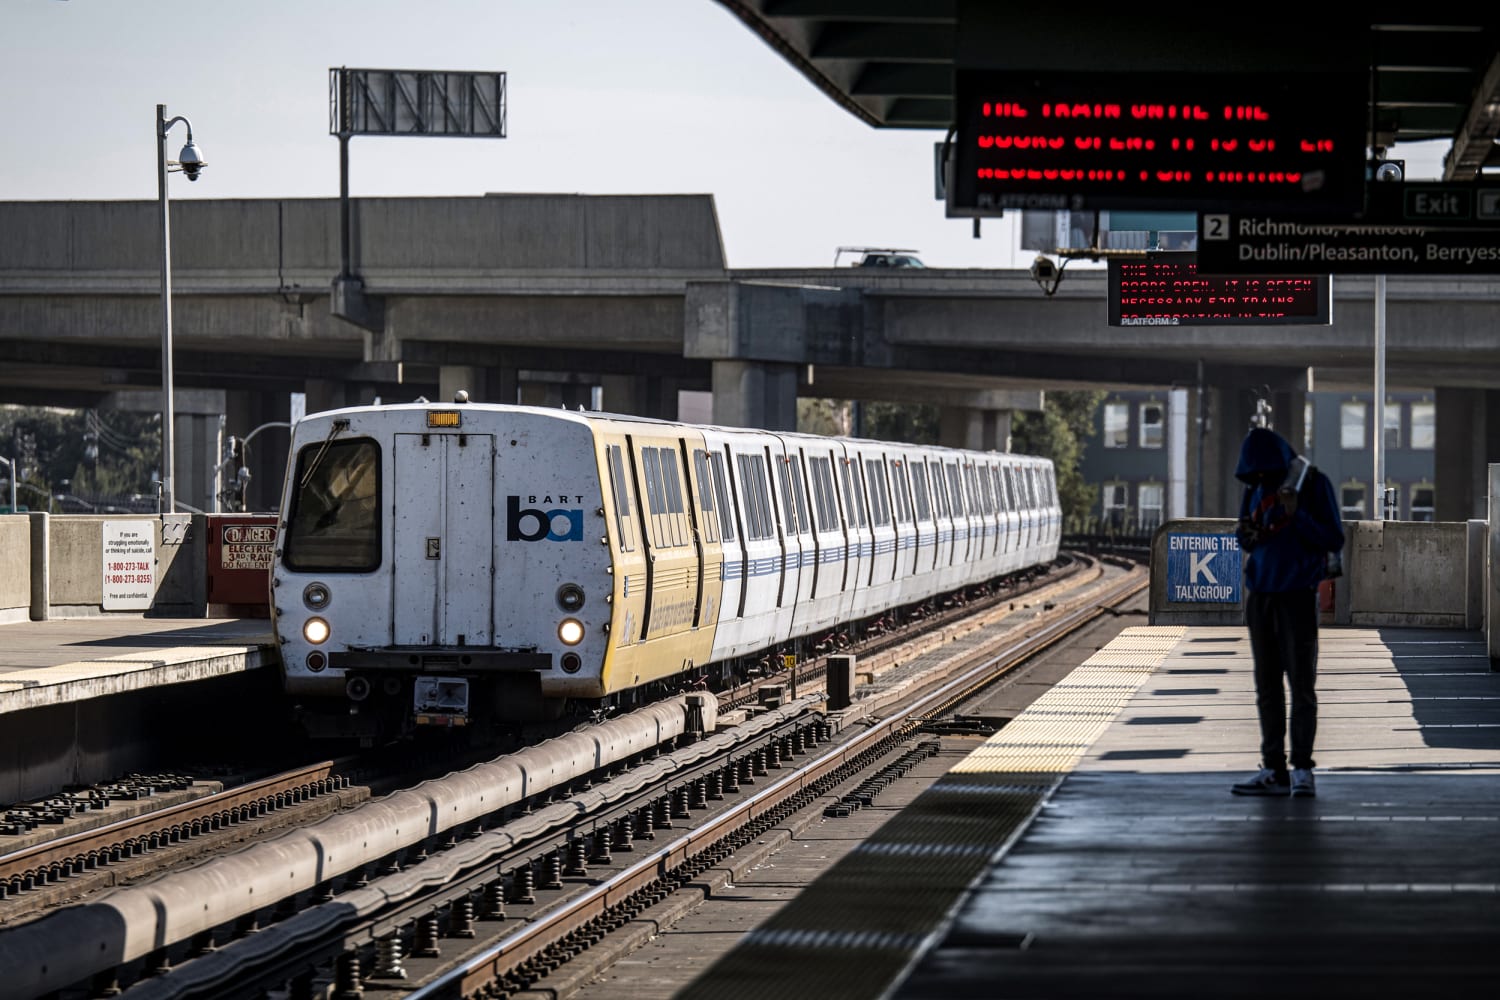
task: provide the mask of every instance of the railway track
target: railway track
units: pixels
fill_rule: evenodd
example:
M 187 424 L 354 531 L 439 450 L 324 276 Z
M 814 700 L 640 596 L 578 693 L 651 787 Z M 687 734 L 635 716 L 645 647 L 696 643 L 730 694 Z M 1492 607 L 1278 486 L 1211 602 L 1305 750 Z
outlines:
M 1083 621 L 1144 585 L 1143 574 L 1106 584 L 1096 564 L 1069 581 L 1049 582 L 1027 599 L 1038 610 L 1002 654 L 984 656 L 949 678 L 902 685 L 898 692 L 864 698 L 863 710 L 831 722 L 816 694 L 773 712 L 756 712 L 752 723 L 640 761 L 614 778 L 528 802 L 525 809 L 492 825 L 477 823 L 420 842 L 390 860 L 381 878 L 367 866 L 338 886 L 333 880 L 277 903 L 268 927 L 254 921 L 157 949 L 147 957 L 96 971 L 64 997 L 107 995 L 125 981 L 130 997 L 311 996 L 326 983 L 334 996 L 359 996 L 364 980 L 433 996 L 501 996 L 525 988 L 644 909 L 664 899 L 798 808 L 858 794 L 861 771 L 898 766 L 919 726 Z M 459 949 L 467 954 L 456 969 L 439 977 L 437 968 Z M 1077 609 L 1063 604 L 1064 587 L 1078 592 Z M 811 664 L 797 684 L 815 688 Z M 996 605 L 989 617 L 1000 618 L 1010 609 Z M 59 859 L 69 845 L 49 845 Z

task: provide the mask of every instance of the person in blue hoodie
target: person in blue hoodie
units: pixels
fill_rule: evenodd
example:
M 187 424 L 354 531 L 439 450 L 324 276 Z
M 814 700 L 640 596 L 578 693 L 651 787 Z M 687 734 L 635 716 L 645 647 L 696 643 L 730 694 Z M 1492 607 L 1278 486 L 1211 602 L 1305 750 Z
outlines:
M 1334 489 L 1327 476 L 1298 457 L 1288 442 L 1269 428 L 1253 427 L 1243 442 L 1235 477 L 1246 485 L 1236 532 L 1245 566 L 1246 618 L 1253 658 L 1257 708 L 1261 737 L 1261 768 L 1253 777 L 1232 786 L 1233 794 L 1315 796 L 1313 748 L 1317 723 L 1316 668 L 1318 641 L 1317 587 L 1326 576 L 1329 555 L 1343 550 L 1344 531 Z M 1291 692 L 1290 729 L 1291 740 L 1290 775 L 1285 744 L 1287 718 L 1283 676 Z

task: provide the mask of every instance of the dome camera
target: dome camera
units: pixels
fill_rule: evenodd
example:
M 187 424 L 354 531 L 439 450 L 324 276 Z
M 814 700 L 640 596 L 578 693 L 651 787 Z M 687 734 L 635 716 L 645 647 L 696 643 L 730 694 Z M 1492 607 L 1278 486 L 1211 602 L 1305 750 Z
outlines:
M 186 176 L 189 181 L 197 181 L 202 169 L 207 165 L 195 143 L 190 138 L 179 154 L 178 162 L 182 173 Z
M 1398 182 L 1403 180 L 1404 174 L 1400 164 L 1388 161 L 1379 164 L 1374 171 L 1374 179 L 1378 182 Z
M 1055 279 L 1057 275 L 1057 266 L 1049 257 L 1038 254 L 1030 268 L 1030 273 L 1033 279 L 1039 283 L 1047 283 Z

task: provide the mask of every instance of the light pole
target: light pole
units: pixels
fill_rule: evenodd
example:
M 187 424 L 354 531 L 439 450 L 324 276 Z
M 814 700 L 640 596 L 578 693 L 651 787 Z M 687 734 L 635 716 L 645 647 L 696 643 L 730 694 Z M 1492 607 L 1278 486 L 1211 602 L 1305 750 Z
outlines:
M 162 477 L 164 512 L 176 513 L 174 476 L 175 462 L 173 449 L 174 387 L 172 348 L 170 229 L 167 175 L 172 167 L 185 174 L 190 181 L 195 181 L 206 164 L 193 140 L 191 121 L 182 116 L 165 119 L 166 107 L 158 103 L 156 107 L 156 128 L 158 159 L 159 205 L 162 253 L 161 278 L 163 317 L 162 340 Z M 187 126 L 187 141 L 176 160 L 168 160 L 166 145 L 168 130 L 180 121 Z

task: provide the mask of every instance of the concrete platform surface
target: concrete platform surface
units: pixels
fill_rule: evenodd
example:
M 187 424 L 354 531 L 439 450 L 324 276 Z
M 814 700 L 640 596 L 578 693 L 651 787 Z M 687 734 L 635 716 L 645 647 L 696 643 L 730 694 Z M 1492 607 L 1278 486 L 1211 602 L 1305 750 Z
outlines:
M 1462 996 L 1488 994 L 1500 977 L 1500 791 L 1500 673 L 1491 672 L 1481 633 L 1416 629 L 1324 628 L 1321 633 L 1317 798 L 1232 797 L 1229 784 L 1255 771 L 1259 741 L 1247 638 L 1244 627 L 1129 628 L 952 771 L 679 995 L 689 997 L 806 995 L 897 998 L 1040 997 Z
M 162 619 L 131 615 L 108 615 L 0 625 L 0 714 L 257 669 L 277 663 L 268 619 Z

